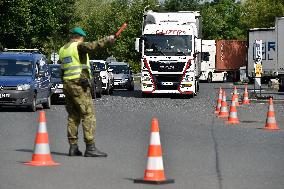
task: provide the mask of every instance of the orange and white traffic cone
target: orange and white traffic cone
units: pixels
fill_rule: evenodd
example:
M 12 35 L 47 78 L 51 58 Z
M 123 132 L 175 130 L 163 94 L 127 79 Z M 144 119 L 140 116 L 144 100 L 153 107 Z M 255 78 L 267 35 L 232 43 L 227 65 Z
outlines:
M 247 85 L 245 85 L 245 90 L 243 96 L 242 104 L 250 104 L 248 90 L 247 89 Z
M 174 183 L 174 179 L 166 179 L 164 171 L 162 155 L 162 151 L 159 132 L 158 120 L 157 118 L 153 118 L 152 120 L 151 133 L 150 141 L 150 145 L 148 149 L 148 156 L 147 169 L 145 170 L 144 177 L 143 179 L 134 179 L 134 183 L 156 184 L 163 184 Z
M 229 116 L 228 107 L 227 109 L 226 94 L 224 90 L 223 92 L 221 106 L 220 113 L 219 111 L 218 117 L 221 118 L 225 118 Z
M 232 102 L 230 108 L 228 120 L 226 123 L 229 124 L 239 124 L 239 120 L 237 116 L 237 109 L 235 103 L 235 98 L 234 100 L 235 96 L 233 94 L 232 97 Z
M 221 106 L 222 98 L 222 88 L 220 87 L 219 91 L 219 95 L 217 101 L 217 105 L 215 110 L 215 114 L 219 114 Z
M 238 87 L 234 86 L 234 90 L 233 95 L 235 95 L 235 104 L 236 106 L 240 106 L 239 101 L 237 88 Z
M 44 111 L 40 111 L 39 114 L 39 125 L 35 141 L 34 153 L 32 156 L 32 160 L 28 162 L 24 163 L 25 165 L 36 166 L 52 166 L 59 165 L 59 163 L 54 162 L 52 159 L 50 152 L 49 142 L 48 135 L 46 127 L 46 120 L 45 113 Z
M 275 114 L 273 105 L 273 101 L 271 97 L 269 100 L 269 108 L 267 114 L 266 124 L 264 128 L 262 129 L 269 130 L 280 130 L 276 122 Z

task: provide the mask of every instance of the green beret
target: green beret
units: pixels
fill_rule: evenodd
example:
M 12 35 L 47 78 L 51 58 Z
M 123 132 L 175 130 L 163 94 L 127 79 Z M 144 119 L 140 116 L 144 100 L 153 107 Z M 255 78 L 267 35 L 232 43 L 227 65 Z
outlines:
M 73 28 L 70 32 L 73 34 L 77 34 L 81 36 L 86 37 L 86 33 L 87 32 L 83 31 L 83 29 L 79 27 L 77 27 Z

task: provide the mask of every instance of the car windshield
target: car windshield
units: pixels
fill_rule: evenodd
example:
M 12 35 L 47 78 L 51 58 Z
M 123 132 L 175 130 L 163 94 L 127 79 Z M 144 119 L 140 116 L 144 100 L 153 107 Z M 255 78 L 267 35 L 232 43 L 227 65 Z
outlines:
M 28 60 L 15 60 L 13 59 L 3 60 L 4 59 L 0 60 L 0 76 L 32 76 L 32 62 Z
M 128 74 L 129 72 L 129 67 L 126 65 L 109 65 L 109 68 L 114 70 L 112 72 L 115 74 Z
M 61 78 L 62 74 L 61 67 L 54 67 L 52 66 L 50 67 L 51 71 L 51 77 L 54 78 Z
M 96 70 L 105 71 L 106 69 L 105 68 L 105 64 L 100 62 L 93 62 L 94 69 Z
M 144 36 L 145 47 L 144 52 L 145 50 L 145 55 L 168 56 L 190 56 L 192 51 L 192 36 L 184 35 L 150 35 L 150 34 Z

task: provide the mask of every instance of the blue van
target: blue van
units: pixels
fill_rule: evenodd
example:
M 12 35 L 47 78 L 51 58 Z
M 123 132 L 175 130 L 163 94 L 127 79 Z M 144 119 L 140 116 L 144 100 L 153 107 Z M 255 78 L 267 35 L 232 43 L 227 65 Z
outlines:
M 37 50 L 35 49 L 24 50 L 20 49 L 13 49 L 13 51 L 7 50 L 4 52 L 0 52 L 0 108 L 3 106 L 24 106 L 28 107 L 32 111 L 36 111 L 36 106 L 41 103 L 43 107 L 49 109 L 51 105 L 51 91 L 50 72 L 47 61 L 46 57 Z

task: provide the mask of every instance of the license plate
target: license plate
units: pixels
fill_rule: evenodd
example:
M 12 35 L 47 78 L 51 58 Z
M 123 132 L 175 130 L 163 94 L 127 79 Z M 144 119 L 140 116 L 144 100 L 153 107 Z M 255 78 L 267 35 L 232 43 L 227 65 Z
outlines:
M 2 94 L 0 94 L 0 98 L 10 98 L 10 94 L 4 93 Z
M 173 82 L 163 82 L 160 84 L 168 86 L 173 85 Z
M 61 89 L 56 89 L 54 93 L 63 93 L 63 90 Z
M 63 94 L 59 94 L 59 98 L 65 98 L 65 95 Z

